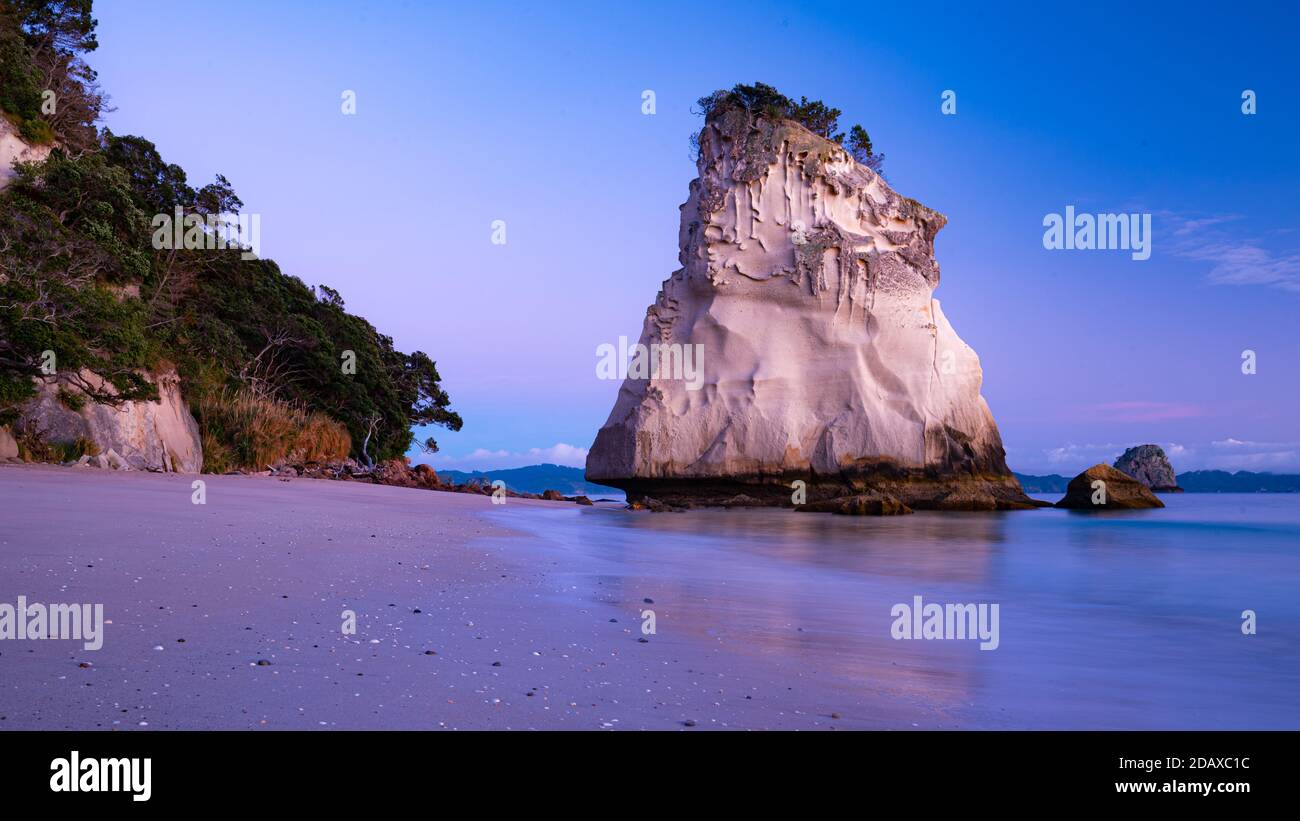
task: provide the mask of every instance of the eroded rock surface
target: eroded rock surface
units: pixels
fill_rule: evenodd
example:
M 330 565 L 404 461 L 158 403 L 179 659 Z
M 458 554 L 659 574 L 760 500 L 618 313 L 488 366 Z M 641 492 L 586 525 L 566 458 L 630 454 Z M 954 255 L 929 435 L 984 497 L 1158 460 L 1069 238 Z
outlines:
M 81 408 L 73 411 L 58 396 L 60 387 L 76 396 L 78 390 L 51 377 L 37 384 L 38 395 L 22 405 L 20 426 L 40 433 L 40 438 L 49 442 L 72 442 L 81 437 L 92 442 L 107 459 L 110 452 L 129 468 L 184 473 L 199 473 L 202 468 L 202 447 L 198 426 L 180 392 L 179 379 L 173 371 L 152 378 L 159 390 L 159 401 L 129 401 L 117 407 L 85 400 Z M 79 376 L 98 390 L 112 390 L 112 386 L 86 369 Z
M 641 345 L 702 345 L 702 375 L 695 389 L 668 369 L 648 379 L 628 377 L 590 451 L 586 479 L 623 488 L 632 502 L 648 496 L 668 504 L 717 504 L 743 496 L 763 505 L 790 505 L 795 480 L 806 482 L 807 503 L 876 491 L 914 508 L 991 510 L 1032 506 L 1007 467 L 998 429 L 981 394 L 982 372 L 977 355 L 954 331 L 932 293 L 940 281 L 933 242 L 946 217 L 894 191 L 880 176 L 852 159 L 843 147 L 787 120 L 768 121 L 734 109 L 708 121 L 700 135 L 699 174 L 681 211 L 679 269 L 665 281 L 643 324 Z
M 1114 465 L 1116 469 L 1136 479 L 1156 492 L 1180 492 L 1181 488 L 1177 486 L 1176 474 L 1163 449 L 1156 444 L 1145 444 L 1127 449 Z

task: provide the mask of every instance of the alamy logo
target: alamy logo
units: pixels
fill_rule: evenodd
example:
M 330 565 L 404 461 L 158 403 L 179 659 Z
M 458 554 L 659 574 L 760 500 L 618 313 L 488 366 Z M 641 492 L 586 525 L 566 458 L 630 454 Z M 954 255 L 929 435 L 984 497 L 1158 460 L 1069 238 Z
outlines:
M 704 345 L 699 343 L 658 343 L 629 345 L 627 336 L 620 336 L 618 347 L 608 343 L 600 344 L 595 351 L 599 360 L 596 366 L 596 375 L 598 379 L 669 380 L 686 381 L 686 390 L 697 391 L 703 386 L 703 363 Z
M 195 213 L 185 214 L 180 206 L 176 206 L 173 214 L 156 214 L 152 220 L 152 247 L 156 250 L 212 250 L 232 248 L 241 249 L 241 260 L 257 259 L 260 254 L 260 214 L 211 213 L 204 215 Z
M 81 759 L 78 751 L 73 750 L 68 758 L 54 758 L 49 766 L 53 773 L 50 779 L 50 789 L 54 792 L 131 792 L 134 802 L 148 801 L 151 796 L 151 758 Z
M 949 604 L 923 603 L 922 596 L 914 596 L 912 604 L 900 603 L 891 607 L 891 616 L 895 617 L 891 629 L 891 635 L 894 640 L 913 639 L 980 639 L 980 650 L 995 650 L 999 645 L 999 605 L 984 603 Z
M 66 639 L 83 641 L 84 650 L 100 650 L 103 643 L 103 604 L 28 604 L 25 596 L 18 596 L 16 606 L 7 602 L 0 602 L 0 640 Z
M 1149 259 L 1151 252 L 1151 214 L 1076 214 L 1074 206 L 1070 205 L 1065 208 L 1065 215 L 1050 213 L 1045 216 L 1042 223 L 1046 230 L 1043 237 L 1043 248 L 1050 250 L 1131 250 L 1131 259 L 1142 261 Z

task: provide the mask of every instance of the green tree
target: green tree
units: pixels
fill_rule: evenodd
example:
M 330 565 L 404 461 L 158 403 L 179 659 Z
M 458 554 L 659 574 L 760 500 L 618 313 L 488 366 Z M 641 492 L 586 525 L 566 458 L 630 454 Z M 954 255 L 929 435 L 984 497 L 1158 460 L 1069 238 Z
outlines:
M 838 132 L 838 119 L 841 113 L 839 109 L 829 107 L 820 100 L 809 101 L 802 96 L 800 102 L 792 111 L 791 118 L 802 124 L 815 134 L 839 142 L 843 141 L 844 135 Z
M 870 168 L 878 174 L 882 172 L 884 155 L 874 153 L 872 142 L 866 130 L 860 125 L 855 124 L 850 130 L 848 146 L 850 152 L 854 159 Z
M 400 456 L 412 445 L 412 425 L 461 429 L 462 419 L 452 408 L 433 359 L 423 352 L 404 353 L 364 318 L 347 313 L 342 295 L 325 285 L 314 291 L 267 259 L 244 260 L 239 249 L 154 248 L 152 222 L 156 216 L 237 214 L 244 205 L 224 175 L 196 190 L 181 167 L 166 162 L 149 140 L 95 129 L 103 99 L 82 56 L 98 47 L 90 0 L 0 0 L 0 107 L 24 124 L 54 129 L 61 145 L 44 162 L 20 165 L 15 181 L 0 194 L 0 424 L 11 423 L 42 373 L 46 350 L 57 354 L 57 380 L 105 403 L 157 397 L 145 375 L 165 361 L 177 367 L 185 396 L 193 406 L 236 395 L 275 400 L 327 415 L 349 428 L 355 454 L 366 459 Z M 46 120 L 40 113 L 40 90 L 57 89 L 59 117 Z M 355 374 L 340 367 L 345 351 L 356 358 Z M 109 389 L 85 372 L 106 379 Z M 431 437 L 422 446 L 437 449 Z
M 69 153 L 92 151 L 98 147 L 96 124 L 105 105 L 105 99 L 98 86 L 96 73 L 84 62 L 84 55 L 98 48 L 91 0 L 0 0 L 0 89 L 13 89 L 0 92 L 0 107 L 17 117 L 24 137 L 34 142 L 47 142 L 54 136 Z M 43 95 L 52 92 L 53 109 L 45 110 Z

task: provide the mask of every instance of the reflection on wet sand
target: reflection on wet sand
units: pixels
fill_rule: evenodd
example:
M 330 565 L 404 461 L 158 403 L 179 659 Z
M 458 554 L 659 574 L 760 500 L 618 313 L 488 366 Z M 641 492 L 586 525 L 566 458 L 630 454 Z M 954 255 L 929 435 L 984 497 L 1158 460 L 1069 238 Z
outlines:
M 819 685 L 861 694 L 866 691 L 924 706 L 948 726 L 1067 727 L 1232 727 L 1300 725 L 1300 712 L 1286 692 L 1300 687 L 1300 642 L 1295 634 L 1242 637 L 1236 619 L 1245 601 L 1295 622 L 1297 608 L 1286 584 L 1300 582 L 1300 511 L 1294 503 L 1242 501 L 1191 495 L 1173 500 L 1170 509 L 1088 517 L 1051 510 L 990 514 L 918 513 L 907 517 L 855 518 L 777 510 L 705 510 L 676 514 L 633 514 L 608 510 L 527 512 L 536 531 L 567 552 L 569 573 L 590 582 L 595 600 L 618 607 L 654 609 L 658 631 L 714 647 L 718 658 L 760 663 L 787 677 L 792 687 Z M 918 596 L 935 603 L 999 603 L 1002 646 L 984 653 L 974 640 L 894 640 L 890 634 L 890 608 Z M 1251 703 L 1223 704 L 1222 693 L 1250 683 Z

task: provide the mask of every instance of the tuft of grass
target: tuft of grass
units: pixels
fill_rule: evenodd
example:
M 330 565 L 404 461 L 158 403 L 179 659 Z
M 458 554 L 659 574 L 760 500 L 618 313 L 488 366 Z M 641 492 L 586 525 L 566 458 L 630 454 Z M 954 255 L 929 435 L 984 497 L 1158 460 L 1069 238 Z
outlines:
M 100 449 L 95 442 L 85 437 L 78 437 L 74 444 L 78 451 L 77 459 L 82 455 L 87 455 L 93 457 L 101 453 Z
M 59 387 L 56 395 L 59 402 L 65 407 L 75 412 L 80 411 L 85 405 L 87 397 L 83 394 L 61 386 Z
M 280 461 L 300 462 L 341 460 L 347 458 L 351 448 L 351 439 L 346 427 L 321 412 L 310 411 L 299 405 L 268 398 L 260 398 L 241 391 L 225 391 L 201 398 L 194 409 L 198 417 L 204 455 L 204 472 L 221 473 L 232 469 L 261 470 Z
M 72 441 L 52 441 L 46 438 L 46 431 L 37 428 L 34 424 L 28 423 L 13 431 L 21 459 L 27 462 L 62 463 L 79 460 L 83 455 L 95 456 L 100 453 L 98 446 L 87 437 L 81 436 Z

